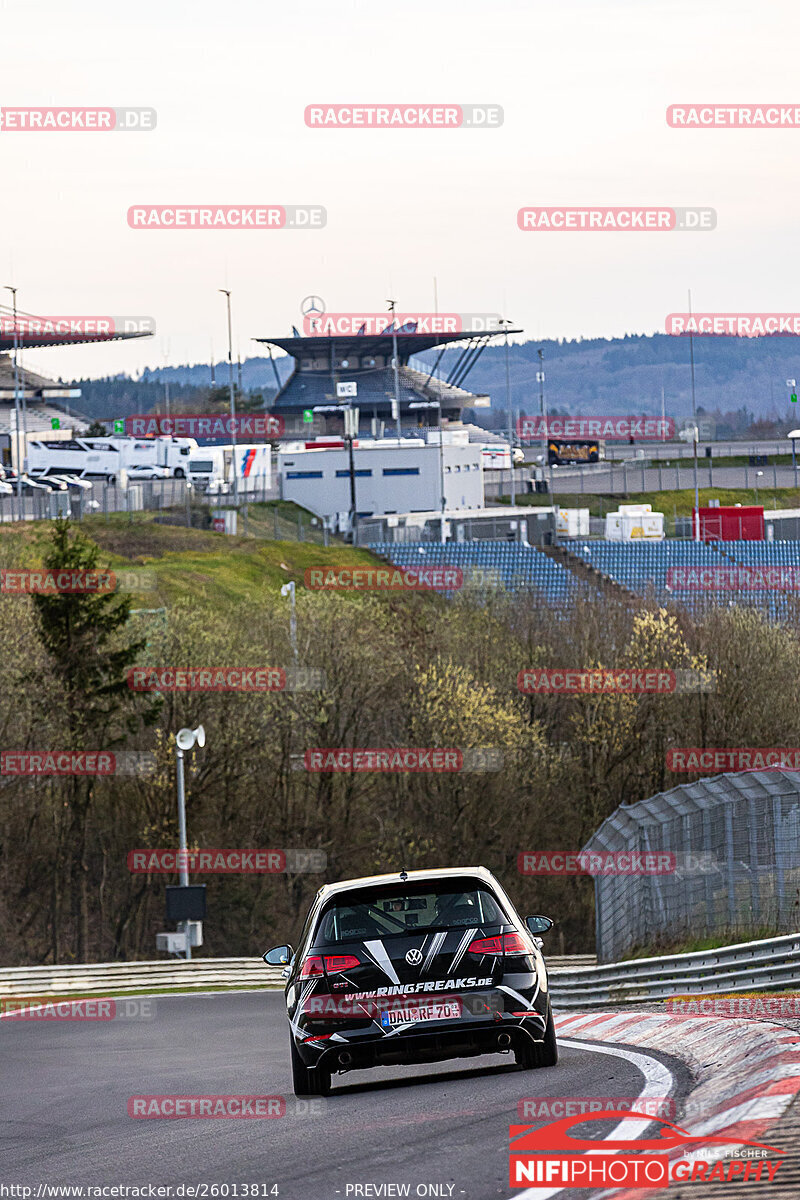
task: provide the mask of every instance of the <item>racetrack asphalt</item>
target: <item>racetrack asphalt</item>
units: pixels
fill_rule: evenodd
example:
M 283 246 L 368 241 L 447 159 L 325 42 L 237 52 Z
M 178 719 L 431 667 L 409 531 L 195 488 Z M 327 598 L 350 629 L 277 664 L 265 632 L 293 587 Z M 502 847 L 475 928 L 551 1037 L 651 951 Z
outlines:
M 508 1126 L 513 1123 L 544 1124 L 556 1116 L 522 1117 L 517 1103 L 524 1098 L 636 1097 L 644 1080 L 636 1066 L 615 1056 L 563 1046 L 557 1067 L 530 1071 L 518 1070 L 509 1054 L 413 1066 L 395 1066 L 335 1076 L 330 1097 L 298 1101 L 292 1093 L 287 1024 L 281 991 L 154 997 L 155 1014 L 151 1020 L 76 1021 L 0 1020 L 0 1183 L 31 1186 L 36 1200 L 38 1185 L 172 1185 L 171 1197 L 193 1194 L 177 1185 L 209 1185 L 193 1195 L 213 1199 L 212 1185 L 228 1185 L 227 1198 L 277 1195 L 285 1200 L 343 1200 L 396 1195 L 450 1197 L 454 1200 L 483 1200 L 520 1194 L 508 1185 Z M 286 1097 L 286 1114 L 278 1119 L 135 1119 L 127 1114 L 130 1096 L 266 1095 Z M 680 1091 L 688 1085 L 677 1062 L 671 1061 Z M 409 1191 L 380 1188 L 381 1184 L 408 1185 Z M 261 1184 L 256 1194 L 242 1189 Z

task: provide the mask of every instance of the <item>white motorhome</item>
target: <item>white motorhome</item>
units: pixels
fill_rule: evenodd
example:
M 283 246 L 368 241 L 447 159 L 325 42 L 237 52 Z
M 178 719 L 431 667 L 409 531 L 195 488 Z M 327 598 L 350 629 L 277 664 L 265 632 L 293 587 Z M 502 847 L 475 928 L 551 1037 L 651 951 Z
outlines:
M 115 482 L 121 470 L 137 465 L 165 467 L 176 479 L 187 476 L 190 457 L 197 448 L 197 442 L 191 438 L 163 437 L 144 439 L 117 437 L 89 437 L 84 435 L 65 441 L 30 441 L 28 447 L 28 470 L 32 477 L 67 474 L 82 478 L 96 476 Z

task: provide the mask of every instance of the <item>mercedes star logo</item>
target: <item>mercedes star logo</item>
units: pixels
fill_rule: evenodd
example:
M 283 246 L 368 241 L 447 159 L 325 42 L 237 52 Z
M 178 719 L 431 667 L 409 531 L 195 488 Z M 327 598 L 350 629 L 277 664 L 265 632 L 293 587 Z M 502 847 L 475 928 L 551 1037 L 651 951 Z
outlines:
M 306 296 L 301 303 L 301 311 L 303 315 L 307 317 L 312 315 L 325 313 L 326 307 L 324 302 L 320 296 Z
M 405 958 L 407 963 L 412 966 L 417 966 L 421 964 L 423 958 L 422 953 L 419 949 L 411 949 L 406 953 Z

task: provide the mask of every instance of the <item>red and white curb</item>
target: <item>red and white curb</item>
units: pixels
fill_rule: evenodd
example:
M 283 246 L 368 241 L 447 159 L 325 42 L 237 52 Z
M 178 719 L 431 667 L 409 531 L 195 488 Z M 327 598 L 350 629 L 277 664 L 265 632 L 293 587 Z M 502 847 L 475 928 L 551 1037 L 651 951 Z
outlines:
M 684 1112 L 673 1122 L 694 1136 L 731 1137 L 731 1144 L 709 1143 L 695 1148 L 691 1153 L 672 1151 L 670 1158 L 701 1157 L 709 1161 L 729 1157 L 740 1139 L 773 1143 L 764 1135 L 784 1114 L 800 1090 L 800 1045 L 798 1034 L 783 1026 L 766 1021 L 741 1018 L 713 1018 L 642 1012 L 617 1012 L 569 1014 L 556 1018 L 557 1034 L 564 1039 L 579 1038 L 598 1043 L 621 1044 L 662 1052 L 682 1060 L 697 1081 L 684 1104 Z M 612 1193 L 616 1200 L 637 1200 L 655 1195 L 653 1189 L 617 1190 Z M 638 1136 L 648 1136 L 642 1127 Z

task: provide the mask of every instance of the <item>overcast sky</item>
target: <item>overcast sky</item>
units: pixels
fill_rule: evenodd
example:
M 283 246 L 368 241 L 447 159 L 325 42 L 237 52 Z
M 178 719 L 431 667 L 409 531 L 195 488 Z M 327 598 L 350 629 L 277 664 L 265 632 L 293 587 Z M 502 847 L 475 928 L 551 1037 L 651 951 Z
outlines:
M 329 311 L 378 311 L 392 295 L 404 311 L 431 310 L 436 276 L 440 311 L 504 312 L 533 337 L 609 336 L 663 330 L 666 313 L 684 309 L 690 286 L 696 310 L 799 310 L 795 259 L 800 181 L 800 130 L 677 130 L 667 127 L 665 108 L 679 102 L 796 102 L 797 3 L 792 0 L 566 0 L 489 5 L 472 0 L 407 0 L 395 6 L 374 0 L 312 0 L 290 5 L 269 0 L 141 0 L 128 6 L 97 0 L 0 0 L 3 106 L 154 106 L 159 126 L 151 133 L 1 133 L 0 284 L 16 284 L 21 308 L 41 314 L 133 314 L 154 316 L 159 332 L 147 342 L 26 352 L 25 363 L 55 376 L 93 375 L 204 360 L 227 349 L 223 286 L 233 290 L 234 353 L 261 353 L 251 337 L 288 334 L 306 294 L 323 296 Z M 711 205 L 719 214 L 716 231 L 694 233 L 521 233 L 515 218 L 522 205 Z M 349 101 L 495 103 L 505 110 L 502 128 L 482 130 L 317 130 L 304 126 L 306 104 Z M 130 204 L 323 204 L 329 223 L 322 231 L 133 230 L 126 223 Z

